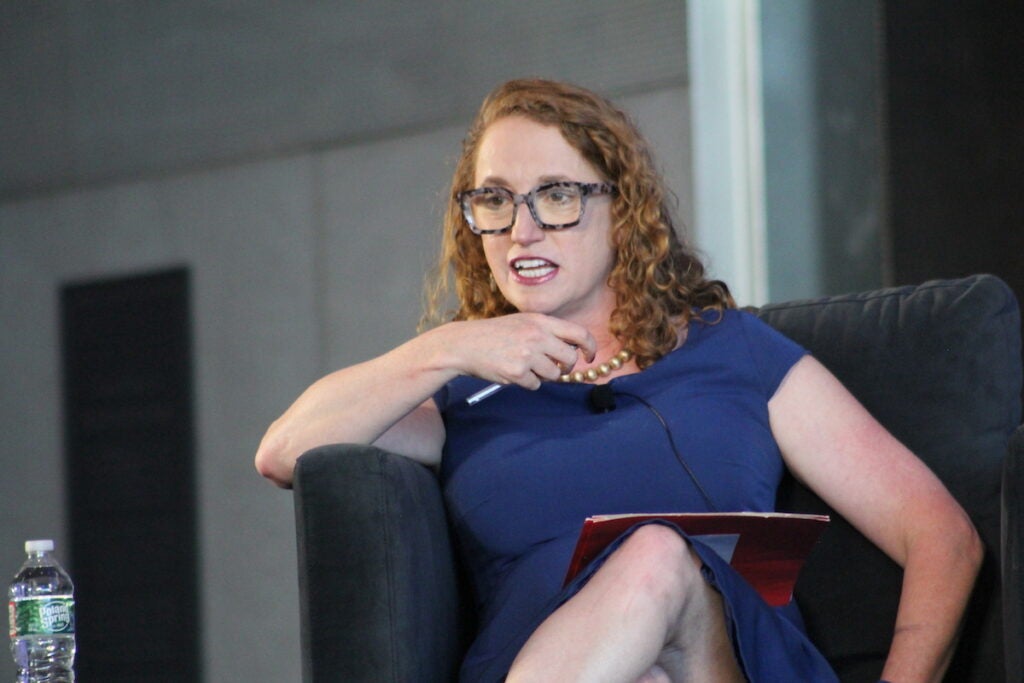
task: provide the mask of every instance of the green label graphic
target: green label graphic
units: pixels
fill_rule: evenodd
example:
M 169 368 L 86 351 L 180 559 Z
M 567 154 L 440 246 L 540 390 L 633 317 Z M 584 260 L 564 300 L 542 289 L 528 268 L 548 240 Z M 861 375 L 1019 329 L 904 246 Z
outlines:
M 65 597 L 37 597 L 18 599 L 9 602 L 9 622 L 11 638 L 36 635 L 75 634 L 74 599 Z

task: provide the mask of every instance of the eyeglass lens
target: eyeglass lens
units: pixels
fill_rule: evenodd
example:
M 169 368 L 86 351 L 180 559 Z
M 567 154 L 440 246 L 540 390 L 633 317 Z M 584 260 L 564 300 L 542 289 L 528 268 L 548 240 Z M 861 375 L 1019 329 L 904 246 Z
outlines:
M 544 225 L 555 227 L 574 223 L 581 218 L 583 207 L 583 194 L 582 189 L 574 185 L 555 184 L 538 188 L 527 195 L 524 199 L 530 206 L 536 219 Z M 504 230 L 513 224 L 518 203 L 512 193 L 502 188 L 494 188 L 468 198 L 474 222 L 480 230 Z

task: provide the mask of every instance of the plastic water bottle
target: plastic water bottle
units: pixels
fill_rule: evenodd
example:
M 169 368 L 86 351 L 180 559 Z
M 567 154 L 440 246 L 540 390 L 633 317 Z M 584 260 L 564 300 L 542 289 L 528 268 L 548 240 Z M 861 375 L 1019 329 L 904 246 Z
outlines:
M 11 649 L 18 671 L 16 683 L 74 683 L 73 664 L 76 650 L 73 587 L 71 579 L 52 554 L 55 545 L 52 540 L 32 540 L 25 543 L 27 559 L 13 579 L 8 591 Z

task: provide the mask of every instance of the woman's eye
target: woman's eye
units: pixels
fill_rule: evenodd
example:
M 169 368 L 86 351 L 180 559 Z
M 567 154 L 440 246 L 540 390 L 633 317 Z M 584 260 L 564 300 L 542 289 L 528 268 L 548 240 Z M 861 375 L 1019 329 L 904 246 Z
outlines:
M 493 210 L 497 210 L 506 206 L 509 200 L 501 194 L 494 193 L 482 195 L 477 198 L 476 204 L 482 208 Z
M 578 197 L 578 193 L 572 191 L 566 188 L 553 188 L 543 193 L 542 197 L 543 201 L 551 205 L 562 205 L 571 204 L 577 201 Z

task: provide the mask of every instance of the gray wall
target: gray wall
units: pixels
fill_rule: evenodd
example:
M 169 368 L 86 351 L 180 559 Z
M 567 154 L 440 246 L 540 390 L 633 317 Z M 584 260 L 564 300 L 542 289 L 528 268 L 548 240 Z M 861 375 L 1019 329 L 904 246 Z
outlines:
M 12 574 L 21 560 L 21 542 L 28 537 L 53 537 L 65 547 L 57 310 L 57 289 L 65 283 L 185 264 L 193 273 L 201 603 L 205 677 L 209 681 L 291 681 L 299 678 L 293 515 L 290 495 L 260 481 L 250 461 L 264 428 L 309 382 L 332 368 L 372 356 L 412 334 L 419 313 L 423 271 L 431 260 L 443 194 L 464 126 L 485 91 L 502 78 L 527 74 L 571 79 L 602 90 L 634 113 L 651 139 L 688 223 L 690 199 L 684 4 L 673 0 L 626 3 L 604 0 L 585 3 L 509 0 L 481 5 L 469 2 L 291 3 L 155 3 L 21 2 L 0 3 L 0 232 L 0 511 L 0 570 Z M 9 659 L 0 656 L 0 679 L 14 676 Z

